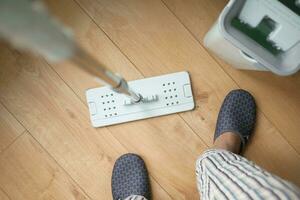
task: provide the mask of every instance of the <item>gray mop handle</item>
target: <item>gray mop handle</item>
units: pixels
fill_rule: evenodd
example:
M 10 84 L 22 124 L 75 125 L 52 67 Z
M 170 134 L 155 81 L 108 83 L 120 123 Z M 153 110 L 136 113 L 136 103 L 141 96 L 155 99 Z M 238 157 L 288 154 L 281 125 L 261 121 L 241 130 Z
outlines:
M 142 99 L 141 95 L 136 93 L 129 89 L 128 85 L 125 79 L 115 74 L 111 71 L 107 69 L 104 65 L 95 59 L 89 54 L 85 51 L 78 47 L 77 47 L 74 55 L 71 59 L 72 62 L 87 72 L 98 77 L 107 84 L 111 86 L 114 91 L 125 94 L 131 97 L 134 102 L 138 102 Z
M 79 67 L 91 74 L 98 77 L 103 80 L 103 82 L 111 86 L 113 90 L 130 96 L 134 102 L 140 101 L 142 97 L 130 90 L 125 80 L 106 68 L 103 64 L 99 62 L 79 46 L 75 41 L 71 30 L 62 25 L 58 20 L 48 13 L 48 12 L 42 1 L 12 0 L 0 0 L 0 37 L 6 40 L 19 49 L 23 49 L 40 54 L 41 55 L 51 62 L 56 62 L 66 60 L 70 60 Z

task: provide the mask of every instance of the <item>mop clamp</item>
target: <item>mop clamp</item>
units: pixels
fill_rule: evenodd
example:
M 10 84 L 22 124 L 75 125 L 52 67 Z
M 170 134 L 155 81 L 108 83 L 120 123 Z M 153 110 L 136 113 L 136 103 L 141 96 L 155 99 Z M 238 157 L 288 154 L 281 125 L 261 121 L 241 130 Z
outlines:
M 124 105 L 132 105 L 140 103 L 148 103 L 156 101 L 158 101 L 158 95 L 151 95 L 144 97 L 143 98 L 140 94 L 141 98 L 140 101 L 136 102 L 131 99 L 125 99 L 124 101 Z
M 139 102 L 143 99 L 142 95 L 136 93 L 129 89 L 127 81 L 123 78 L 119 76 L 115 75 L 113 75 L 115 79 L 117 77 L 119 80 L 119 84 L 117 84 L 117 86 L 112 88 L 114 92 L 122 93 L 130 97 L 130 102 L 134 103 L 138 103 Z

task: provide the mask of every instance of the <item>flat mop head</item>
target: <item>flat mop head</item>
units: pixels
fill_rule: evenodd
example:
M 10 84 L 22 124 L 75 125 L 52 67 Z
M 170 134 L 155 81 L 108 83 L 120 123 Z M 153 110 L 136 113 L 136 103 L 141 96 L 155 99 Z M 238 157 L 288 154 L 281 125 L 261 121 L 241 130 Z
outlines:
M 179 72 L 171 74 L 148 78 L 128 82 L 129 88 L 141 95 L 143 98 L 140 102 L 136 103 L 132 102 L 130 98 L 123 94 L 115 92 L 109 87 L 107 86 L 99 88 L 90 89 L 86 91 L 86 96 L 89 109 L 91 122 L 94 127 L 101 127 L 116 124 L 132 121 L 148 118 L 180 112 L 191 110 L 195 107 L 193 98 L 189 74 L 186 72 Z

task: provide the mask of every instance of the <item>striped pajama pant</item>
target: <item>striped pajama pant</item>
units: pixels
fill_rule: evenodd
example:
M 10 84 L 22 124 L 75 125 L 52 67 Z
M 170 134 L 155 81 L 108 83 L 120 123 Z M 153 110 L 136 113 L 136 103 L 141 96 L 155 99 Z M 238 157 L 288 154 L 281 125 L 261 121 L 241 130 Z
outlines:
M 197 186 L 202 200 L 209 200 L 213 199 L 220 200 L 252 200 L 250 199 L 257 200 L 300 200 L 300 189 L 296 186 L 270 173 L 259 167 L 252 162 L 243 157 L 224 150 L 211 149 L 203 153 L 199 158 L 196 163 Z M 132 196 L 125 199 L 127 200 L 147 200 L 141 196 Z
M 253 199 L 266 200 L 264 199 L 285 200 L 295 200 L 300 199 L 300 189 L 294 185 L 264 170 L 245 158 L 230 152 L 223 150 L 211 149 L 213 150 L 208 150 L 198 159 L 196 165 L 197 185 L 202 200 L 213 199 L 228 199 L 232 200 L 237 199 L 243 199 L 247 200 Z

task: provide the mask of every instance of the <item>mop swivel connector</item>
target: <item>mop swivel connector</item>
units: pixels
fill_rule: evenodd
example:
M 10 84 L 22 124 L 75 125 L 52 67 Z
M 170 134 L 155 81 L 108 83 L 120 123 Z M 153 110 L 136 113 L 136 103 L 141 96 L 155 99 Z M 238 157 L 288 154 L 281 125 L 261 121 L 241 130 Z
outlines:
M 138 101 L 137 102 L 132 99 L 128 99 L 130 98 L 124 100 L 124 105 L 132 105 L 140 103 L 148 103 L 156 101 L 158 101 L 158 95 L 151 95 L 144 97 L 143 98 L 140 94 L 141 99 Z

